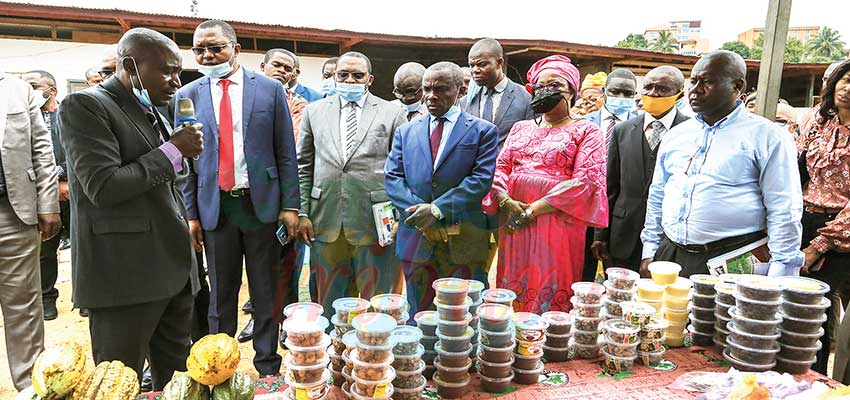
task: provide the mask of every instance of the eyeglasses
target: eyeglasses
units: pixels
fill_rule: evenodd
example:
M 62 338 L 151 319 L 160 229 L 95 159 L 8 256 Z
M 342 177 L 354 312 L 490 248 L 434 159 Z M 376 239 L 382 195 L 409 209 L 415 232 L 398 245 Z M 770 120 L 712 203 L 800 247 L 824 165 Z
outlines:
M 565 86 L 561 83 L 555 82 L 551 83 L 545 84 L 533 84 L 531 87 L 533 91 L 541 90 L 542 89 L 546 89 L 550 91 L 562 91 L 564 87 Z
M 221 45 L 216 45 L 204 47 L 192 47 L 191 49 L 193 53 L 197 56 L 201 56 L 207 51 L 213 54 L 217 54 L 223 51 L 223 50 L 232 43 L 226 43 Z
M 424 90 L 420 87 L 419 88 L 413 91 L 409 91 L 409 90 L 405 92 L 401 91 L 397 88 L 394 89 L 392 93 L 397 99 L 410 98 L 415 97 Z
M 113 70 L 102 70 L 98 71 L 98 73 L 101 78 L 105 80 L 111 77 L 116 72 Z
M 339 80 L 344 80 L 349 78 L 349 76 L 353 77 L 356 80 L 360 80 L 364 79 L 367 75 L 367 73 L 363 72 L 355 72 L 351 73 L 342 71 L 338 72 L 336 72 L 336 78 Z

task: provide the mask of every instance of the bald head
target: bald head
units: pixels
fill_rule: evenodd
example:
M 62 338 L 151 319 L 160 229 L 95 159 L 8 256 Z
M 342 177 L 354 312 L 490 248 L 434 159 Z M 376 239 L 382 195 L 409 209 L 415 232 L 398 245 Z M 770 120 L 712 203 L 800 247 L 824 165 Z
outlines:
M 712 124 L 732 112 L 736 106 L 736 102 L 746 85 L 746 64 L 741 56 L 729 51 L 721 50 L 706 54 L 699 59 L 692 69 L 690 80 L 689 101 L 691 106 L 694 111 L 701 114 L 706 123 Z
M 135 28 L 126 32 L 119 42 L 117 49 L 117 55 L 118 59 L 123 59 L 127 57 L 132 57 L 137 58 L 137 62 L 156 53 L 167 53 L 172 52 L 176 54 L 180 52 L 176 44 L 171 39 L 156 31 L 145 28 Z M 119 70 L 123 65 L 119 62 Z
M 745 60 L 738 54 L 727 50 L 719 50 L 706 54 L 700 58 L 695 65 L 695 69 L 702 64 L 706 65 L 710 64 L 716 66 L 723 75 L 723 76 L 733 80 L 741 79 L 742 80 L 746 79 L 746 72 L 747 72 Z
M 396 72 L 393 81 L 395 86 L 398 87 L 400 83 L 409 80 L 419 81 L 421 85 L 422 78 L 426 70 L 426 69 L 422 64 L 414 62 L 409 62 L 400 66 Z
M 684 75 L 678 68 L 668 65 L 664 65 L 655 68 L 648 72 L 645 77 L 646 80 L 662 80 L 671 82 L 674 86 L 680 90 L 683 90 L 684 86 Z
M 399 101 L 406 105 L 421 103 L 422 95 L 422 83 L 424 74 L 426 70 L 424 66 L 415 62 L 408 62 L 399 67 L 394 76 L 393 83 L 394 86 L 393 93 Z
M 490 38 L 484 38 L 477 41 L 471 48 L 469 52 L 470 58 L 473 54 L 482 55 L 486 55 L 496 57 L 504 57 L 502 45 L 497 40 Z

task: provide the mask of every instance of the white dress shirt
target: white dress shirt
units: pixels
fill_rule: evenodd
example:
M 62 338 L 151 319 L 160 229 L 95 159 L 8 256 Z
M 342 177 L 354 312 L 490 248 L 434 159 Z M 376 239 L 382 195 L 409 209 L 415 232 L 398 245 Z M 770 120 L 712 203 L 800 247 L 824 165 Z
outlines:
M 485 103 L 486 103 L 486 98 L 492 89 L 493 92 L 490 96 L 492 96 L 493 110 L 493 118 L 495 119 L 496 114 L 499 107 L 502 96 L 504 92 L 508 85 L 508 80 L 507 76 L 503 76 L 503 78 L 493 89 L 483 88 L 480 92 L 479 116 L 483 116 Z
M 436 161 L 440 160 L 447 142 L 458 119 L 461 113 L 459 106 L 453 106 L 441 117 L 446 118 L 443 127 L 442 135 L 436 156 L 436 159 L 432 168 L 436 169 L 437 165 Z M 429 115 L 430 120 L 429 123 L 431 135 L 433 135 L 434 130 L 438 125 L 438 119 Z
M 347 153 L 347 124 L 346 122 L 348 114 L 348 105 L 349 103 L 340 97 L 341 112 L 340 115 L 340 138 L 343 151 L 343 156 L 346 160 L 349 156 Z M 357 105 L 355 111 L 358 128 L 360 123 L 362 113 L 368 93 L 367 93 L 354 103 Z
M 600 110 L 600 125 L 603 130 L 607 128 L 610 123 L 609 119 L 613 116 L 617 117 L 617 124 L 618 124 L 627 120 L 629 115 L 629 111 L 621 115 L 616 115 L 610 112 L 607 108 L 603 106 Z
M 228 88 L 228 92 L 231 102 L 231 106 L 233 129 L 234 172 L 235 181 L 235 185 L 233 189 L 250 189 L 247 165 L 244 153 L 244 144 L 242 128 L 243 120 L 243 100 L 244 72 L 240 65 L 236 72 L 226 79 L 232 82 Z M 215 116 L 217 121 L 220 121 L 220 105 L 223 94 L 222 87 L 218 84 L 221 79 L 215 78 L 210 78 L 210 88 Z
M 658 119 L 646 112 L 643 113 L 644 117 L 643 130 L 645 135 L 649 135 L 652 130 L 651 124 L 656 121 L 660 121 L 668 132 L 672 128 L 675 117 L 678 111 L 674 108 L 665 115 L 660 119 Z

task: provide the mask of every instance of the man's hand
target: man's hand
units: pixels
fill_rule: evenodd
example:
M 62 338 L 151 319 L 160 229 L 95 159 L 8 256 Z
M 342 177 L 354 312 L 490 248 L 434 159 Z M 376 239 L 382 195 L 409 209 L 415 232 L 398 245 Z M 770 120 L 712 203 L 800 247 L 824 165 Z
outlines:
M 805 274 L 809 273 L 809 269 L 817 263 L 824 255 L 817 250 L 811 245 L 803 250 L 805 256 L 805 260 L 800 272 Z
M 609 259 L 608 242 L 606 241 L 594 241 L 591 245 L 591 251 L 593 256 L 598 260 L 606 261 Z
M 185 158 L 193 158 L 201 153 L 203 149 L 203 134 L 202 132 L 203 124 L 199 123 L 188 125 L 182 125 L 173 131 L 170 141 L 181 153 Z
M 427 240 L 432 243 L 448 243 L 448 236 L 447 232 L 445 228 L 441 226 L 436 226 L 422 231 L 426 239 Z
M 437 221 L 436 217 L 431 212 L 431 204 L 423 203 L 409 207 L 404 211 L 411 214 L 404 222 L 412 227 L 421 231 L 429 230 Z
M 651 262 L 653 262 L 654 258 L 650 257 L 651 258 L 646 258 L 641 260 L 639 271 L 642 278 L 650 278 L 651 276 L 650 271 L 649 273 L 648 267 Z
M 305 216 L 298 217 L 297 230 L 298 239 L 303 242 L 310 246 L 311 242 L 315 240 L 315 236 L 312 223 L 310 219 Z
M 284 210 L 280 212 L 278 218 L 278 226 L 282 225 L 286 227 L 288 236 L 286 243 L 288 243 L 295 239 L 298 232 L 297 228 L 299 221 L 298 212 L 293 210 Z
M 69 186 L 67 181 L 59 181 L 58 184 L 58 192 L 59 200 L 62 201 L 69 201 Z
M 191 219 L 188 221 L 189 227 L 189 231 L 193 246 L 195 251 L 198 252 L 202 251 L 204 243 L 202 226 L 200 220 L 196 219 Z
M 53 213 L 51 214 L 38 214 L 38 231 L 40 232 L 42 241 L 46 241 L 52 238 L 58 234 L 61 228 L 61 221 L 59 213 Z
M 524 218 L 522 217 L 525 211 L 529 206 L 526 204 L 512 199 L 508 199 L 504 204 L 501 210 L 507 213 L 506 217 L 509 224 L 520 226 Z

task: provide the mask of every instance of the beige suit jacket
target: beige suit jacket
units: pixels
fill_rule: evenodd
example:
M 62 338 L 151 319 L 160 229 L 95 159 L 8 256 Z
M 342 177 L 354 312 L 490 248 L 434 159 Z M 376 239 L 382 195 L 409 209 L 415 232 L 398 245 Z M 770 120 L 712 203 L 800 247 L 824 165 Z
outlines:
M 0 156 L 2 160 L 8 198 L 16 214 L 27 225 L 37 225 L 37 214 L 59 213 L 58 192 L 58 175 L 55 166 L 51 136 L 45 124 L 31 86 L 22 80 L 0 72 Z

